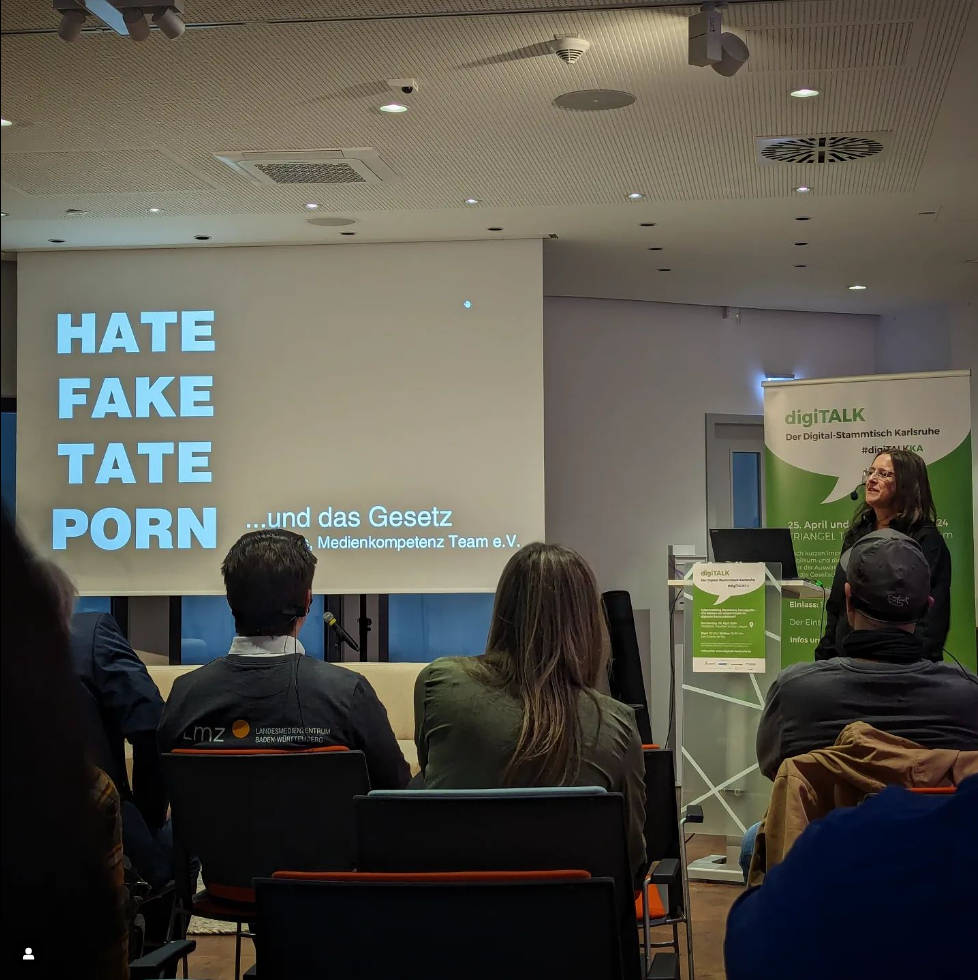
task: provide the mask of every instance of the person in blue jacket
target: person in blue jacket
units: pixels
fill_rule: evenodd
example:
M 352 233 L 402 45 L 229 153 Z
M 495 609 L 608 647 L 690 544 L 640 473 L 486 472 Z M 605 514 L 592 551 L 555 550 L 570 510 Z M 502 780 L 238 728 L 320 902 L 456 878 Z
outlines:
M 885 980 L 924 977 L 940 980 L 962 980 L 976 976 L 974 883 L 978 880 L 978 775 L 962 781 L 954 794 L 936 796 L 914 794 L 900 787 L 890 787 L 855 808 L 840 808 L 809 825 L 782 862 L 770 870 L 762 884 L 745 892 L 731 908 L 727 922 L 724 950 L 727 980 L 824 980 L 828 977 Z

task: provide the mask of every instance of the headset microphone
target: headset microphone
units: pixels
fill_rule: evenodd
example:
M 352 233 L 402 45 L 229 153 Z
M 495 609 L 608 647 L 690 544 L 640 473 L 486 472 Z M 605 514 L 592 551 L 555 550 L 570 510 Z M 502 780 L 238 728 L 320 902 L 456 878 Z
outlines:
M 339 623 L 334 615 L 327 609 L 323 615 L 324 623 L 335 632 L 340 642 L 347 644 L 354 652 L 359 652 L 360 648 L 350 635 Z
M 850 499 L 854 501 L 859 499 L 859 492 L 860 488 L 864 488 L 866 484 L 864 479 L 850 494 Z

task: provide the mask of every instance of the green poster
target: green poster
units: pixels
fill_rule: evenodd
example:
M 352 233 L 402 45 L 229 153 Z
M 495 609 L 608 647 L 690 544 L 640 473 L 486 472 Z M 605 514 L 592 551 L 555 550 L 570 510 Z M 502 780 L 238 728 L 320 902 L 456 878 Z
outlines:
M 765 383 L 765 480 L 767 525 L 791 528 L 800 577 L 831 586 L 847 526 L 862 496 L 862 473 L 879 453 L 897 447 L 913 450 L 924 458 L 938 515 L 938 524 L 951 554 L 952 565 L 950 629 L 945 646 L 959 660 L 975 671 L 975 581 L 973 549 L 970 396 L 969 372 L 942 373 Z M 783 663 L 811 660 L 820 633 L 800 607 L 793 611 L 784 600 Z
M 763 563 L 716 563 L 700 562 L 693 567 L 693 672 L 765 673 L 765 567 Z

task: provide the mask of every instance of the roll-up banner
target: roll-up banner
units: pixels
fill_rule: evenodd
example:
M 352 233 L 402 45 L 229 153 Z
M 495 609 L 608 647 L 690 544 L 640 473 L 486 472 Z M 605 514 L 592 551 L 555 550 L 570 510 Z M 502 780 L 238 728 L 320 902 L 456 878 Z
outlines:
M 940 530 L 952 559 L 951 622 L 945 648 L 973 671 L 976 667 L 975 618 L 975 578 L 973 545 L 970 371 L 944 372 L 806 380 L 764 383 L 766 525 L 791 529 L 800 577 L 831 586 L 847 525 L 863 496 L 863 472 L 878 454 L 894 448 L 910 449 L 926 462 Z M 786 600 L 783 616 L 782 663 L 810 660 L 824 624 L 820 600 Z

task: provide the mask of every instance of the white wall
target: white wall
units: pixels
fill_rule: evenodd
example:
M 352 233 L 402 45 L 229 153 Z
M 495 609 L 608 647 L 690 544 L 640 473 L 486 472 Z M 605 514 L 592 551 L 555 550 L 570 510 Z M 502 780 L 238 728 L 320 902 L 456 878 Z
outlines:
M 722 319 L 718 307 L 548 297 L 544 302 L 545 421 L 547 538 L 577 549 L 592 563 L 602 589 L 628 589 L 636 610 L 651 610 L 651 675 L 653 730 L 658 740 L 665 736 L 669 669 L 666 573 L 666 552 L 670 542 L 706 547 L 705 468 L 705 417 L 706 413 L 761 414 L 760 379 L 766 374 L 793 373 L 802 378 L 874 373 L 877 317 L 743 310 L 740 319 Z

